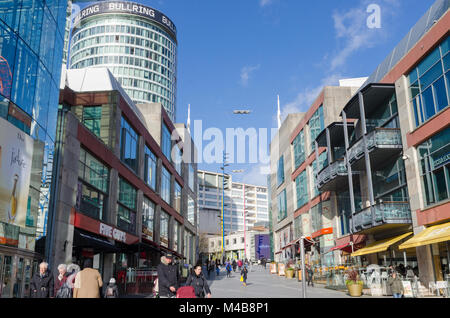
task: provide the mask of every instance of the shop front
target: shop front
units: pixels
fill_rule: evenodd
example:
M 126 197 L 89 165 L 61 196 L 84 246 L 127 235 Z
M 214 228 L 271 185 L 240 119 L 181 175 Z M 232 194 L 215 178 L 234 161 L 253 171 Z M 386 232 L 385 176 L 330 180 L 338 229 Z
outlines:
M 139 241 L 139 237 L 123 231 L 113 226 L 92 218 L 80 213 L 74 212 L 74 231 L 72 255 L 73 261 L 81 266 L 86 259 L 92 259 L 94 268 L 99 270 L 105 283 L 109 281 L 112 276 L 116 279 L 121 294 L 127 294 L 126 284 L 135 280 L 133 275 L 126 275 L 130 270 L 137 267 L 138 261 L 137 249 L 135 247 Z
M 437 291 L 449 297 L 450 275 L 449 265 L 450 261 L 450 222 L 442 224 L 431 226 L 427 228 L 399 246 L 400 250 L 406 251 L 427 245 L 430 250 L 432 256 L 431 260 L 434 272 L 434 279 L 429 284 L 429 286 L 441 286 L 441 291 Z

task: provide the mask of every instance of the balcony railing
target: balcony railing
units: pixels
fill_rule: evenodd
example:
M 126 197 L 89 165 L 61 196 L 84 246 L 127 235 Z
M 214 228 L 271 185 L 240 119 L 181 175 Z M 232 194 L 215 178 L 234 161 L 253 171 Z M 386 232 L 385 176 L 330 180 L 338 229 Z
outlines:
M 377 128 L 373 131 L 367 135 L 367 147 L 369 151 L 375 148 L 383 148 L 402 147 L 402 141 L 400 129 L 386 128 Z M 364 143 L 361 137 L 349 150 L 349 161 L 351 164 L 360 159 L 364 154 Z
M 319 188 L 333 179 L 338 175 L 342 175 L 346 176 L 348 172 L 347 169 L 346 165 L 344 160 L 339 160 L 332 163 L 320 171 L 317 178 L 317 183 Z
M 351 221 L 355 227 L 357 231 L 366 229 L 385 224 L 408 224 L 412 223 L 410 206 L 408 202 L 385 202 L 365 209 L 352 216 Z M 372 221 L 372 208 L 373 208 L 375 212 L 374 219 Z

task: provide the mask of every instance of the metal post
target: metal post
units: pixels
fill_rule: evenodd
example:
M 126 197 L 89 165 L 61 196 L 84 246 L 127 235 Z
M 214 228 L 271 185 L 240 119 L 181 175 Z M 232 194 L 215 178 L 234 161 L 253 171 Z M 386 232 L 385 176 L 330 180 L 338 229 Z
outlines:
M 246 248 L 246 208 L 245 203 L 246 199 L 245 184 L 243 185 L 244 197 L 244 204 L 243 202 L 244 210 L 244 260 L 245 260 L 247 255 L 246 252 L 247 251 Z
M 370 158 L 367 145 L 367 131 L 366 120 L 363 95 L 359 91 L 359 104 L 361 119 L 361 127 L 363 138 L 364 148 L 365 160 L 367 179 L 367 183 L 369 195 L 370 203 L 370 207 L 372 215 L 372 224 L 375 225 L 375 211 L 374 207 L 375 203 L 373 189 L 372 176 L 372 172 L 371 167 Z
M 306 279 L 305 264 L 305 260 L 304 241 L 305 236 L 302 236 L 300 240 L 301 258 L 301 262 L 302 280 L 302 294 L 303 298 L 306 298 Z
M 404 250 L 403 253 L 404 258 L 405 268 L 407 267 L 407 259 L 406 250 Z
M 342 115 L 344 127 L 345 152 L 346 152 L 345 158 L 347 166 L 348 174 L 349 189 L 350 199 L 351 211 L 352 217 L 354 216 L 355 212 L 354 191 L 353 186 L 352 169 L 350 164 L 348 155 L 349 141 L 347 126 L 347 119 L 345 111 L 342 111 Z M 355 233 L 356 231 L 353 220 L 352 222 L 352 233 Z
M 330 165 L 332 161 L 332 157 L 331 155 L 332 151 L 331 146 L 331 141 L 329 128 L 326 128 L 326 135 L 327 143 L 328 159 L 328 164 Z

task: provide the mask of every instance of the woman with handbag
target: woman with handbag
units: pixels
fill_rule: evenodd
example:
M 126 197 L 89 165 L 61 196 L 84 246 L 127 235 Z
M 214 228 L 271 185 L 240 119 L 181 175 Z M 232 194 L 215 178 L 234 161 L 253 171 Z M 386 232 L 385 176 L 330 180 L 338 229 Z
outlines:
M 247 282 L 247 276 L 248 272 L 247 265 L 244 265 L 241 271 L 241 281 L 242 281 L 244 286 L 247 286 L 246 280 Z

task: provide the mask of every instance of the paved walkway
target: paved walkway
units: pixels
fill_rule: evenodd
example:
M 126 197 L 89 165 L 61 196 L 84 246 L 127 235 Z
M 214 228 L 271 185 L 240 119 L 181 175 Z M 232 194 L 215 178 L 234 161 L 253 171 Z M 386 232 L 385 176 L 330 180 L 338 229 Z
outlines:
M 217 278 L 212 272 L 208 282 L 214 298 L 303 298 L 302 287 L 302 283 L 298 282 L 296 278 L 292 279 L 288 279 L 274 274 L 270 274 L 268 265 L 266 271 L 259 266 L 254 266 L 249 270 L 246 288 L 240 281 L 240 273 L 237 271 L 233 273 L 231 278 L 227 278 L 224 269 Z M 315 285 L 315 287 L 307 286 L 307 298 L 353 298 L 345 292 L 337 291 L 324 288 L 324 285 Z M 376 298 L 371 296 L 361 296 L 364 297 Z M 206 272 L 204 277 L 208 278 Z

